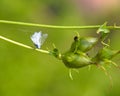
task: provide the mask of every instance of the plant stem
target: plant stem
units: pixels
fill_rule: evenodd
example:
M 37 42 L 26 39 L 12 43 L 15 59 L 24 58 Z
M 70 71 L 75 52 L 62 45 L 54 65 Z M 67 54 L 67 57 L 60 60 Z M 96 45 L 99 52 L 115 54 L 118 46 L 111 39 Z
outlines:
M 62 26 L 48 25 L 42 24 L 28 23 L 22 22 L 10 21 L 4 20 L 0 20 L 0 23 L 12 24 L 19 25 L 30 26 L 39 27 L 48 28 L 61 29 L 96 29 L 100 27 L 102 25 L 98 25 L 86 26 Z M 113 25 L 115 26 L 106 26 L 107 29 L 120 29 L 120 26 L 119 26 Z
M 25 48 L 35 50 L 40 52 L 43 53 L 49 54 L 49 51 L 38 49 L 36 49 L 30 46 L 26 45 L 22 43 L 20 43 L 16 41 L 12 40 L 0 35 L 0 39 L 2 39 L 6 41 L 14 44 Z

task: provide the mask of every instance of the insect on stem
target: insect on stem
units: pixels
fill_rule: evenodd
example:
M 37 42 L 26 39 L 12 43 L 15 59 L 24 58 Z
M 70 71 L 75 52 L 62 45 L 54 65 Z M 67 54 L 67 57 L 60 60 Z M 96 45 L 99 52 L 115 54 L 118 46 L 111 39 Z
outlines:
M 33 50 L 35 48 L 32 47 L 19 42 L 12 40 L 0 35 L 0 39 L 4 40 L 13 44 L 23 47 L 28 49 L 32 49 Z M 35 49 L 36 51 L 40 51 L 38 52 L 49 54 L 49 51 L 39 49 Z

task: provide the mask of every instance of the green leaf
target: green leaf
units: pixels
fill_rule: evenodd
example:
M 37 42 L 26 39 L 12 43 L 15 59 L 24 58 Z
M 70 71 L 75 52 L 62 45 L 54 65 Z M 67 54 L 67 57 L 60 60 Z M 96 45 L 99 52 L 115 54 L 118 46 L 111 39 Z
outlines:
M 104 34 L 109 33 L 111 32 L 109 31 L 111 30 L 107 29 L 106 24 L 107 26 L 107 22 L 106 22 L 102 25 L 101 26 L 97 31 L 98 35 L 100 33 L 106 33 Z
M 101 41 L 103 42 L 106 38 L 110 32 L 111 31 L 107 28 L 106 24 L 107 26 L 107 22 L 106 22 L 102 25 L 101 26 L 97 31 L 97 34 L 101 33 Z

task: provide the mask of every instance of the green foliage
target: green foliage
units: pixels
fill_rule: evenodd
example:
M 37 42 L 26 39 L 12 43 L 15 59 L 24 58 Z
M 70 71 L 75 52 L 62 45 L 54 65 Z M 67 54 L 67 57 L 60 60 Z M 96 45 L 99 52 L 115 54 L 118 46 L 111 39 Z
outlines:
M 107 63 L 108 64 L 112 63 L 113 64 L 116 66 L 117 65 L 110 60 L 117 55 L 118 53 L 119 55 L 119 51 L 115 51 L 110 49 L 109 47 L 110 45 L 103 42 L 103 40 L 105 40 L 107 36 L 110 32 L 106 27 L 106 23 L 105 23 L 98 29 L 97 33 L 102 33 L 99 39 L 94 37 L 81 37 L 80 39 L 79 35 L 74 37 L 74 41 L 71 45 L 70 50 L 61 55 L 62 58 L 61 58 L 64 64 L 69 68 L 79 68 L 87 66 L 92 64 L 96 65 L 100 65 L 101 67 L 101 63 L 103 65 Z M 95 48 L 93 47 L 99 43 L 100 42 L 102 43 L 102 47 L 98 50 L 97 54 L 93 57 L 86 52 L 91 51 L 92 48 Z
M 52 55 L 58 59 L 61 59 L 61 55 L 58 49 L 56 48 L 54 48 L 51 52 L 50 50 L 50 55 Z
M 103 42 L 106 37 L 110 32 L 110 31 L 107 27 L 107 22 L 104 23 L 104 24 L 100 26 L 100 27 L 97 31 L 98 34 L 101 33 L 101 39 Z
M 93 46 L 97 43 L 98 39 L 93 37 L 80 37 L 82 38 L 78 37 L 74 37 L 74 42 L 72 43 L 70 51 L 74 52 L 78 51 L 85 52 L 89 51 L 92 47 L 93 49 Z
M 69 51 L 63 54 L 62 55 L 62 60 L 67 67 L 70 68 L 79 68 L 92 64 L 91 59 L 84 53 L 79 51 L 78 53 L 78 51 L 74 53 L 74 52 Z

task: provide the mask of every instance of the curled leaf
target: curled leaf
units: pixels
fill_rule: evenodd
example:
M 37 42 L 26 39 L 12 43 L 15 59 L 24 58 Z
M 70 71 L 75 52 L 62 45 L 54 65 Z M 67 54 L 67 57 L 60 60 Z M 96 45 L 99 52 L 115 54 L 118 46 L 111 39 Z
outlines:
M 102 26 L 101 24 L 101 27 L 97 30 L 97 34 L 102 33 L 110 33 L 110 30 L 106 27 L 107 23 L 106 21 Z

